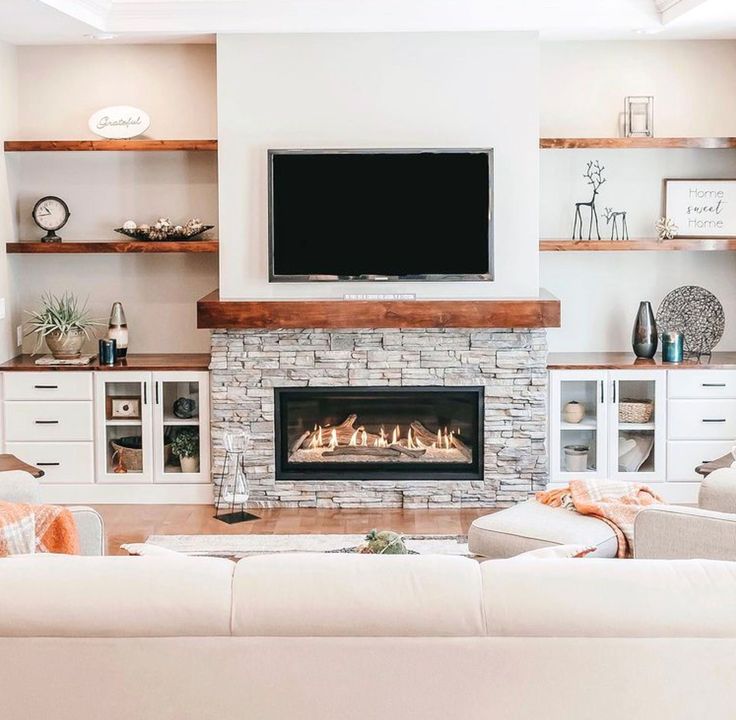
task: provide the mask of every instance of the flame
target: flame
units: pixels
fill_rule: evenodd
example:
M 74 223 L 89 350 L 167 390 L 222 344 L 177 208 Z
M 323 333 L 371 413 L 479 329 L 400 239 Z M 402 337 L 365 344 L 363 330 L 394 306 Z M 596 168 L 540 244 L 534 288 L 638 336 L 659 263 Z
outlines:
M 356 446 L 357 442 L 358 430 L 355 430 L 350 439 L 348 445 L 352 447 Z
M 398 425 L 393 429 L 392 436 L 391 444 L 395 444 L 398 442 L 400 435 L 400 429 Z
M 412 435 L 412 431 L 409 427 L 407 438 L 407 447 L 410 449 L 416 449 Z
M 336 429 L 333 428 L 331 432 L 330 437 L 329 449 L 333 449 L 339 445 L 337 437 Z
M 367 446 L 367 442 L 368 438 L 367 432 L 363 428 L 361 435 L 361 446 Z

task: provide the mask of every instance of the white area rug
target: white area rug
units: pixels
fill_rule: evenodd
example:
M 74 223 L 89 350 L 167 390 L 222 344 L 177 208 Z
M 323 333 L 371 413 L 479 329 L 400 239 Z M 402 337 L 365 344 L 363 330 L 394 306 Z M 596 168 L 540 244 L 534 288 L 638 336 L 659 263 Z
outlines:
M 258 554 L 293 552 L 322 552 L 333 551 L 360 545 L 364 540 L 364 535 L 340 534 L 248 534 L 244 535 L 150 535 L 146 542 L 192 556 L 241 557 Z M 404 535 L 405 541 L 409 549 L 421 554 L 444 554 L 468 556 L 467 536 L 443 535 Z

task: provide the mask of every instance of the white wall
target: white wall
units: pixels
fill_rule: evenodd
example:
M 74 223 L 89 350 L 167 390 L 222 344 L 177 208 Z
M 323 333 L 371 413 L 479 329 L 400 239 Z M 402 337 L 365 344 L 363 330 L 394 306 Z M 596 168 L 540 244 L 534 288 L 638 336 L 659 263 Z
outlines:
M 422 297 L 457 297 L 530 296 L 538 293 L 538 93 L 539 59 L 536 35 L 519 33 L 422 33 L 414 34 L 344 34 L 219 36 L 218 41 L 218 110 L 220 217 L 220 292 L 226 298 L 285 297 L 341 297 L 344 292 L 413 292 Z M 495 151 L 495 283 L 380 283 L 268 284 L 266 150 L 272 148 L 344 147 L 493 147 Z
M 207 45 L 120 45 L 112 46 L 27 47 L 18 48 L 19 94 L 19 138 L 74 139 L 93 137 L 86 125 L 92 111 L 111 104 L 130 104 L 145 109 L 152 117 L 148 138 L 216 138 L 216 69 L 215 48 Z M 42 234 L 29 217 L 36 199 L 50 193 L 66 199 L 72 216 L 59 235 L 68 240 L 120 239 L 112 229 L 128 219 L 146 223 L 163 215 L 182 221 L 193 215 L 217 226 L 217 159 L 215 153 L 21 153 L 9 156 L 11 184 L 17 194 L 14 217 L 20 239 L 39 239 Z M 112 302 L 119 299 L 124 304 L 131 332 L 131 352 L 188 352 L 209 350 L 209 332 L 196 330 L 196 300 L 217 287 L 217 260 L 215 255 L 86 255 L 28 256 L 10 256 L 11 269 L 20 284 L 19 303 L 22 308 L 35 307 L 41 292 L 70 290 L 88 299 L 92 313 L 106 320 Z M 30 337 L 25 344 L 26 351 L 33 345 Z
M 13 202 L 14 192 L 9 184 L 4 153 L 0 153 L 0 297 L 5 299 L 6 313 L 5 319 L 0 319 L 0 363 L 15 355 L 14 327 L 17 321 L 14 299 L 14 283 L 8 272 L 8 259 L 5 252 L 5 243 L 13 238 Z M 17 57 L 15 47 L 0 42 L 0 143 L 17 133 Z
M 655 133 L 660 136 L 736 135 L 736 42 L 635 41 L 631 42 L 568 43 L 542 43 L 541 122 L 542 136 L 618 136 L 617 125 L 625 94 L 653 94 L 655 98 Z M 633 320 L 640 300 L 650 300 L 656 308 L 668 291 L 684 284 L 697 284 L 712 290 L 724 305 L 727 329 L 718 350 L 736 350 L 736 254 L 729 252 L 544 253 L 540 254 L 540 283 L 562 299 L 562 328 L 548 332 L 551 351 L 604 351 L 629 350 Z M 570 238 L 575 201 L 589 200 L 589 189 L 581 175 L 588 160 L 599 160 L 606 166 L 607 180 L 598 199 L 599 213 L 607 206 L 628 212 L 630 237 L 655 237 L 654 224 L 661 214 L 662 179 L 680 177 L 736 177 L 736 151 L 672 150 L 541 151 L 540 231 L 543 238 Z

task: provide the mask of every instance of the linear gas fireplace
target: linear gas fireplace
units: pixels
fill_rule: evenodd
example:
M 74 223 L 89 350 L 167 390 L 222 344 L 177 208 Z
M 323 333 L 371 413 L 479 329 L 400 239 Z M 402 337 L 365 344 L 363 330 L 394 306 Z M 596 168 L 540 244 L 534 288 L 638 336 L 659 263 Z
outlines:
M 277 481 L 320 480 L 483 480 L 483 387 L 382 387 L 334 388 L 310 387 L 275 389 L 275 472 Z

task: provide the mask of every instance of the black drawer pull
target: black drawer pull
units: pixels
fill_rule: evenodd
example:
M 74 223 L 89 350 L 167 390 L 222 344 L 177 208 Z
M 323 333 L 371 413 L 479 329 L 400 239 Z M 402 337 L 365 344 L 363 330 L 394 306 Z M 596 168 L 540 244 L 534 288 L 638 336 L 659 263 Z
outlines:
M 35 390 L 36 389 L 58 389 L 58 385 L 34 385 Z
M 726 387 L 726 383 L 701 383 L 702 387 Z
M 59 424 L 60 421 L 56 420 L 34 420 L 35 424 L 44 424 L 48 425 L 55 424 Z
M 38 466 L 60 466 L 61 462 L 36 462 L 35 465 Z
M 702 422 L 707 423 L 725 423 L 727 419 L 707 419 L 707 418 L 702 420 Z

